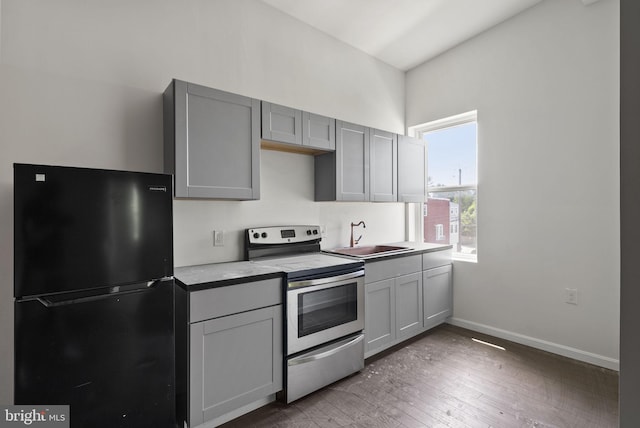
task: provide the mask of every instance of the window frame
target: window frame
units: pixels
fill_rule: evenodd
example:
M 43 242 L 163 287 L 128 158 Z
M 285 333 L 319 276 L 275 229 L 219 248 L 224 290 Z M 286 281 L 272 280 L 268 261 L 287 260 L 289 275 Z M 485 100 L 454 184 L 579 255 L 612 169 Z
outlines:
M 430 132 L 441 130 L 461 125 L 472 122 L 476 122 L 477 126 L 476 131 L 476 171 L 478 171 L 478 150 L 479 130 L 477 110 L 472 110 L 467 112 L 409 127 L 408 128 L 408 134 L 417 138 L 424 139 L 424 134 Z M 413 239 L 423 241 L 424 239 L 424 231 L 423 208 L 427 201 L 423 203 L 416 203 L 412 214 L 407 213 L 407 220 L 412 220 L 411 225 L 415 235 Z M 474 190 L 476 194 L 476 205 L 478 202 L 478 196 L 479 188 L 478 177 L 476 176 L 476 185 L 464 185 L 429 187 L 427 183 L 426 193 L 426 197 L 433 192 L 450 192 Z M 476 230 L 476 254 L 465 254 L 453 251 L 454 260 L 458 260 L 472 262 L 477 262 L 478 244 L 478 234 Z M 428 165 L 428 147 L 427 145 L 426 165 Z M 478 226 L 476 217 L 476 227 Z M 426 173 L 429 173 L 428 168 Z

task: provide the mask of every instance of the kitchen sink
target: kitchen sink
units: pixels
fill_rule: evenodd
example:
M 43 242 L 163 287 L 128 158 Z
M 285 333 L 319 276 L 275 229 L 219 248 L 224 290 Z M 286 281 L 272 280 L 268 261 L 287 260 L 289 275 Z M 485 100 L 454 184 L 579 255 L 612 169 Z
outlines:
M 353 247 L 339 248 L 328 250 L 328 252 L 360 258 L 372 257 L 373 256 L 389 254 L 408 251 L 412 250 L 412 248 L 399 246 L 385 245 L 374 245 L 372 246 L 365 246 Z

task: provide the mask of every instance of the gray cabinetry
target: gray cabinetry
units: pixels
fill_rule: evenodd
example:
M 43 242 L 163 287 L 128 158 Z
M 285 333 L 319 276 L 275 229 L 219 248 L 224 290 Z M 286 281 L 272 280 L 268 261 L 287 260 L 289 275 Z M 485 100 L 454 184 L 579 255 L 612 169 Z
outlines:
M 369 201 L 369 152 L 370 148 L 369 131 L 367 127 L 336 120 L 336 151 L 334 152 L 315 156 L 315 201 Z
M 262 129 L 262 139 L 293 146 L 300 146 L 304 149 L 312 149 L 311 154 L 314 150 L 331 151 L 335 150 L 335 119 L 263 101 L 261 105 Z
M 430 269 L 423 272 L 424 328 L 431 328 L 442 323 L 452 315 L 453 298 L 452 293 L 452 264 L 446 265 Z
M 164 94 L 164 122 L 165 172 L 175 174 L 175 196 L 189 198 L 208 198 L 246 200 L 259 199 L 260 113 L 260 105 L 258 100 L 174 79 Z
M 397 154 L 397 135 L 392 133 L 337 120 L 336 125 L 336 140 L 335 153 L 322 154 L 315 157 L 315 200 L 320 201 L 368 201 L 393 202 L 397 201 L 397 167 L 398 163 Z
M 261 103 L 262 119 L 261 126 L 263 139 L 279 142 L 298 145 L 302 145 L 302 111 L 295 109 L 263 101 Z
M 365 270 L 365 357 L 369 357 L 422 331 L 423 320 L 422 309 L 422 261 L 420 255 L 411 255 L 406 257 L 366 262 Z
M 192 427 L 205 423 L 209 426 L 216 426 L 268 402 L 283 386 L 283 341 L 282 280 L 278 278 L 195 291 L 189 294 L 188 359 L 187 377 L 188 381 L 188 424 Z
M 396 296 L 394 279 L 389 279 L 367 284 L 365 286 L 365 355 L 370 352 L 380 349 L 381 350 L 393 344 L 396 336 L 396 317 L 395 302 Z
M 426 202 L 427 194 L 427 169 L 426 144 L 423 140 L 415 138 L 400 135 L 398 138 L 398 202 Z
M 393 202 L 397 201 L 397 134 L 392 133 L 371 128 L 370 133 L 370 201 Z
M 421 332 L 423 327 L 423 306 L 422 302 L 423 288 L 423 278 L 421 272 L 411 274 L 399 277 L 395 279 L 396 295 L 396 331 L 398 340 L 412 337 Z
M 336 135 L 335 129 L 336 123 L 335 119 L 307 112 L 302 112 L 302 144 L 305 146 L 316 149 L 334 151 L 336 147 L 335 141 Z
M 336 125 L 337 132 L 336 137 L 336 199 L 346 201 L 367 201 L 369 197 L 369 152 L 370 148 L 369 131 L 366 127 L 337 120 Z
M 453 273 L 451 261 L 452 259 L 452 249 L 439 251 L 424 253 L 422 257 L 423 271 L 423 297 L 424 319 L 424 328 L 427 329 L 434 327 L 444 322 L 449 317 L 453 315 Z
M 191 325 L 190 343 L 190 404 L 191 426 L 195 426 L 233 411 L 282 389 L 282 306 L 278 305 L 196 323 Z
M 365 357 L 369 357 L 381 351 L 445 322 L 452 314 L 452 249 L 446 249 L 388 259 L 374 259 L 365 261 Z

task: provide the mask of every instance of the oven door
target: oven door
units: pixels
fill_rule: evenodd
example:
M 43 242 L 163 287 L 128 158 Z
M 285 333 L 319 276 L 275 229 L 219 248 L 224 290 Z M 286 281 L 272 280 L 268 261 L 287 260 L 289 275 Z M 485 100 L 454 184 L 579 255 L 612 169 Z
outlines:
M 355 272 L 333 277 L 313 279 L 288 283 L 287 298 L 287 355 L 291 355 L 362 330 L 364 329 L 364 269 Z

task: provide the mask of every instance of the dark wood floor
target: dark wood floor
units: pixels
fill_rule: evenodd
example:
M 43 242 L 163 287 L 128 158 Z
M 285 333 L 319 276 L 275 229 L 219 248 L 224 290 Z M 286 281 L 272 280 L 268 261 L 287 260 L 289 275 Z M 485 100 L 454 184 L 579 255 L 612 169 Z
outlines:
M 294 427 L 298 428 L 337 427 L 403 427 L 556 427 L 597 428 L 618 427 L 618 373 L 449 325 L 442 325 L 402 347 L 369 361 L 361 372 L 288 405 L 274 403 L 228 423 L 223 427 Z M 473 337 L 505 347 L 505 351 L 472 341 Z

